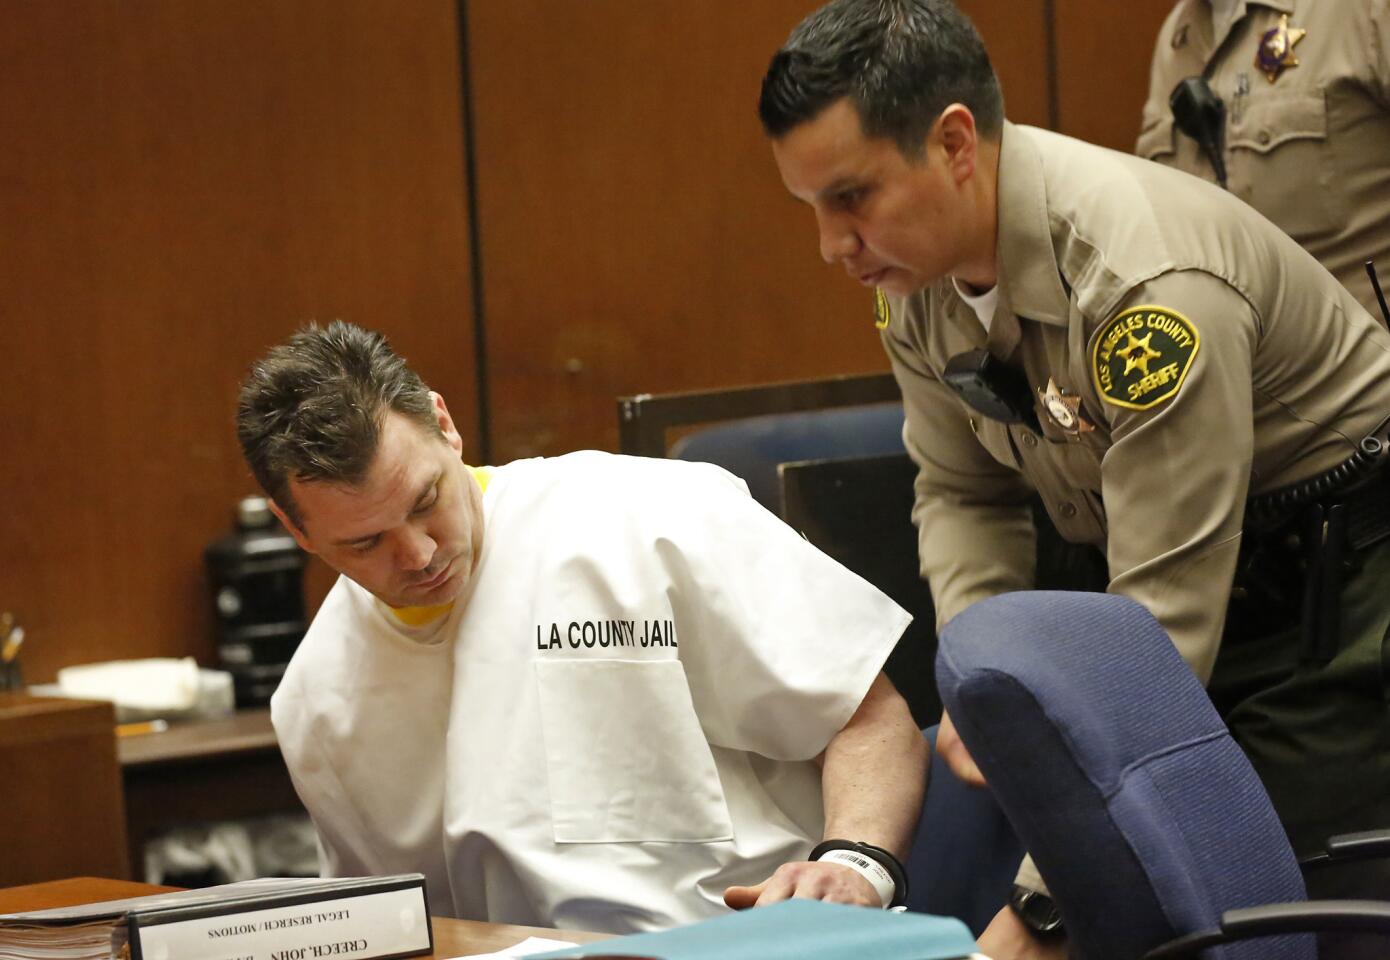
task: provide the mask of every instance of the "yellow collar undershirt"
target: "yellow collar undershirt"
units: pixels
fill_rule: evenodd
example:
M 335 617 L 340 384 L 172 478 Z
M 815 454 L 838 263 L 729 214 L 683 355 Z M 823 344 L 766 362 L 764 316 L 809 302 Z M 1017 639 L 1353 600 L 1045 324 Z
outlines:
M 391 613 L 403 624 L 410 627 L 418 627 L 426 625 L 445 616 L 454 607 L 454 601 L 446 603 L 428 606 L 388 607 Z M 467 467 L 477 482 L 482 492 L 486 491 L 490 478 L 490 473 L 486 467 Z

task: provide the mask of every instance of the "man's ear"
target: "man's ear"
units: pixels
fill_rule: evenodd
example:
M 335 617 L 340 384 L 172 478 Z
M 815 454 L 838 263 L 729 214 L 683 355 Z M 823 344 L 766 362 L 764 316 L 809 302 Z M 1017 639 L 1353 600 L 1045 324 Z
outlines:
M 305 534 L 291 519 L 273 499 L 268 499 L 269 508 L 285 528 L 289 531 L 301 548 L 312 554 L 316 553 Z
M 978 156 L 978 134 L 973 113 L 964 104 L 954 103 L 947 106 L 936 120 L 933 131 L 945 156 L 947 167 L 954 181 L 959 184 L 967 181 L 974 175 Z
M 448 410 L 443 397 L 438 392 L 430 391 L 429 395 L 433 403 L 436 417 L 440 428 L 446 440 L 455 451 L 461 455 L 463 447 L 461 436 L 456 427 Z

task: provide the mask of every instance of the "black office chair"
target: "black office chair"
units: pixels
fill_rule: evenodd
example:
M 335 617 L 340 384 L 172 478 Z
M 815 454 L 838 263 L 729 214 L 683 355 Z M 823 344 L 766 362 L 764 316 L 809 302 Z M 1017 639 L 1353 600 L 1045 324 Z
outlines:
M 940 692 L 967 748 L 990 784 L 995 798 L 1040 869 L 1064 918 L 1074 956 L 1091 960 L 1132 960 L 1201 956 L 1226 960 L 1311 960 L 1317 953 L 1312 931 L 1355 930 L 1390 933 L 1390 904 L 1373 901 L 1307 901 L 1299 866 L 1259 779 L 1163 629 L 1141 605 L 1120 596 L 1092 593 L 1020 592 L 980 601 L 947 624 L 940 637 L 936 675 Z M 1382 835 L 1338 840 L 1333 855 L 1356 855 L 1369 847 L 1384 849 Z

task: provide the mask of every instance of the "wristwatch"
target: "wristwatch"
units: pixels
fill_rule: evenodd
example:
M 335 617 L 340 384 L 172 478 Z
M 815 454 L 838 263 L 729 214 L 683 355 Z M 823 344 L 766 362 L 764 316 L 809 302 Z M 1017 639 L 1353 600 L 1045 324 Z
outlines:
M 1060 912 L 1049 895 L 1015 883 L 1010 894 L 1009 905 L 1021 922 L 1036 936 L 1041 939 L 1048 939 L 1062 936 L 1065 932 Z

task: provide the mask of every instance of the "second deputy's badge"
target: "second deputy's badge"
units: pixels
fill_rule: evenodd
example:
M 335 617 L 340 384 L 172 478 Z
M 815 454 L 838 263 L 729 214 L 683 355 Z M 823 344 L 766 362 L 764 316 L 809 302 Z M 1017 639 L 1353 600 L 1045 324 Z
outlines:
M 1293 47 L 1306 36 L 1306 30 L 1289 26 L 1289 18 L 1287 14 L 1282 14 L 1278 25 L 1263 34 L 1256 52 L 1255 64 L 1263 72 L 1270 83 L 1274 83 L 1285 70 L 1300 65 L 1294 54 Z

